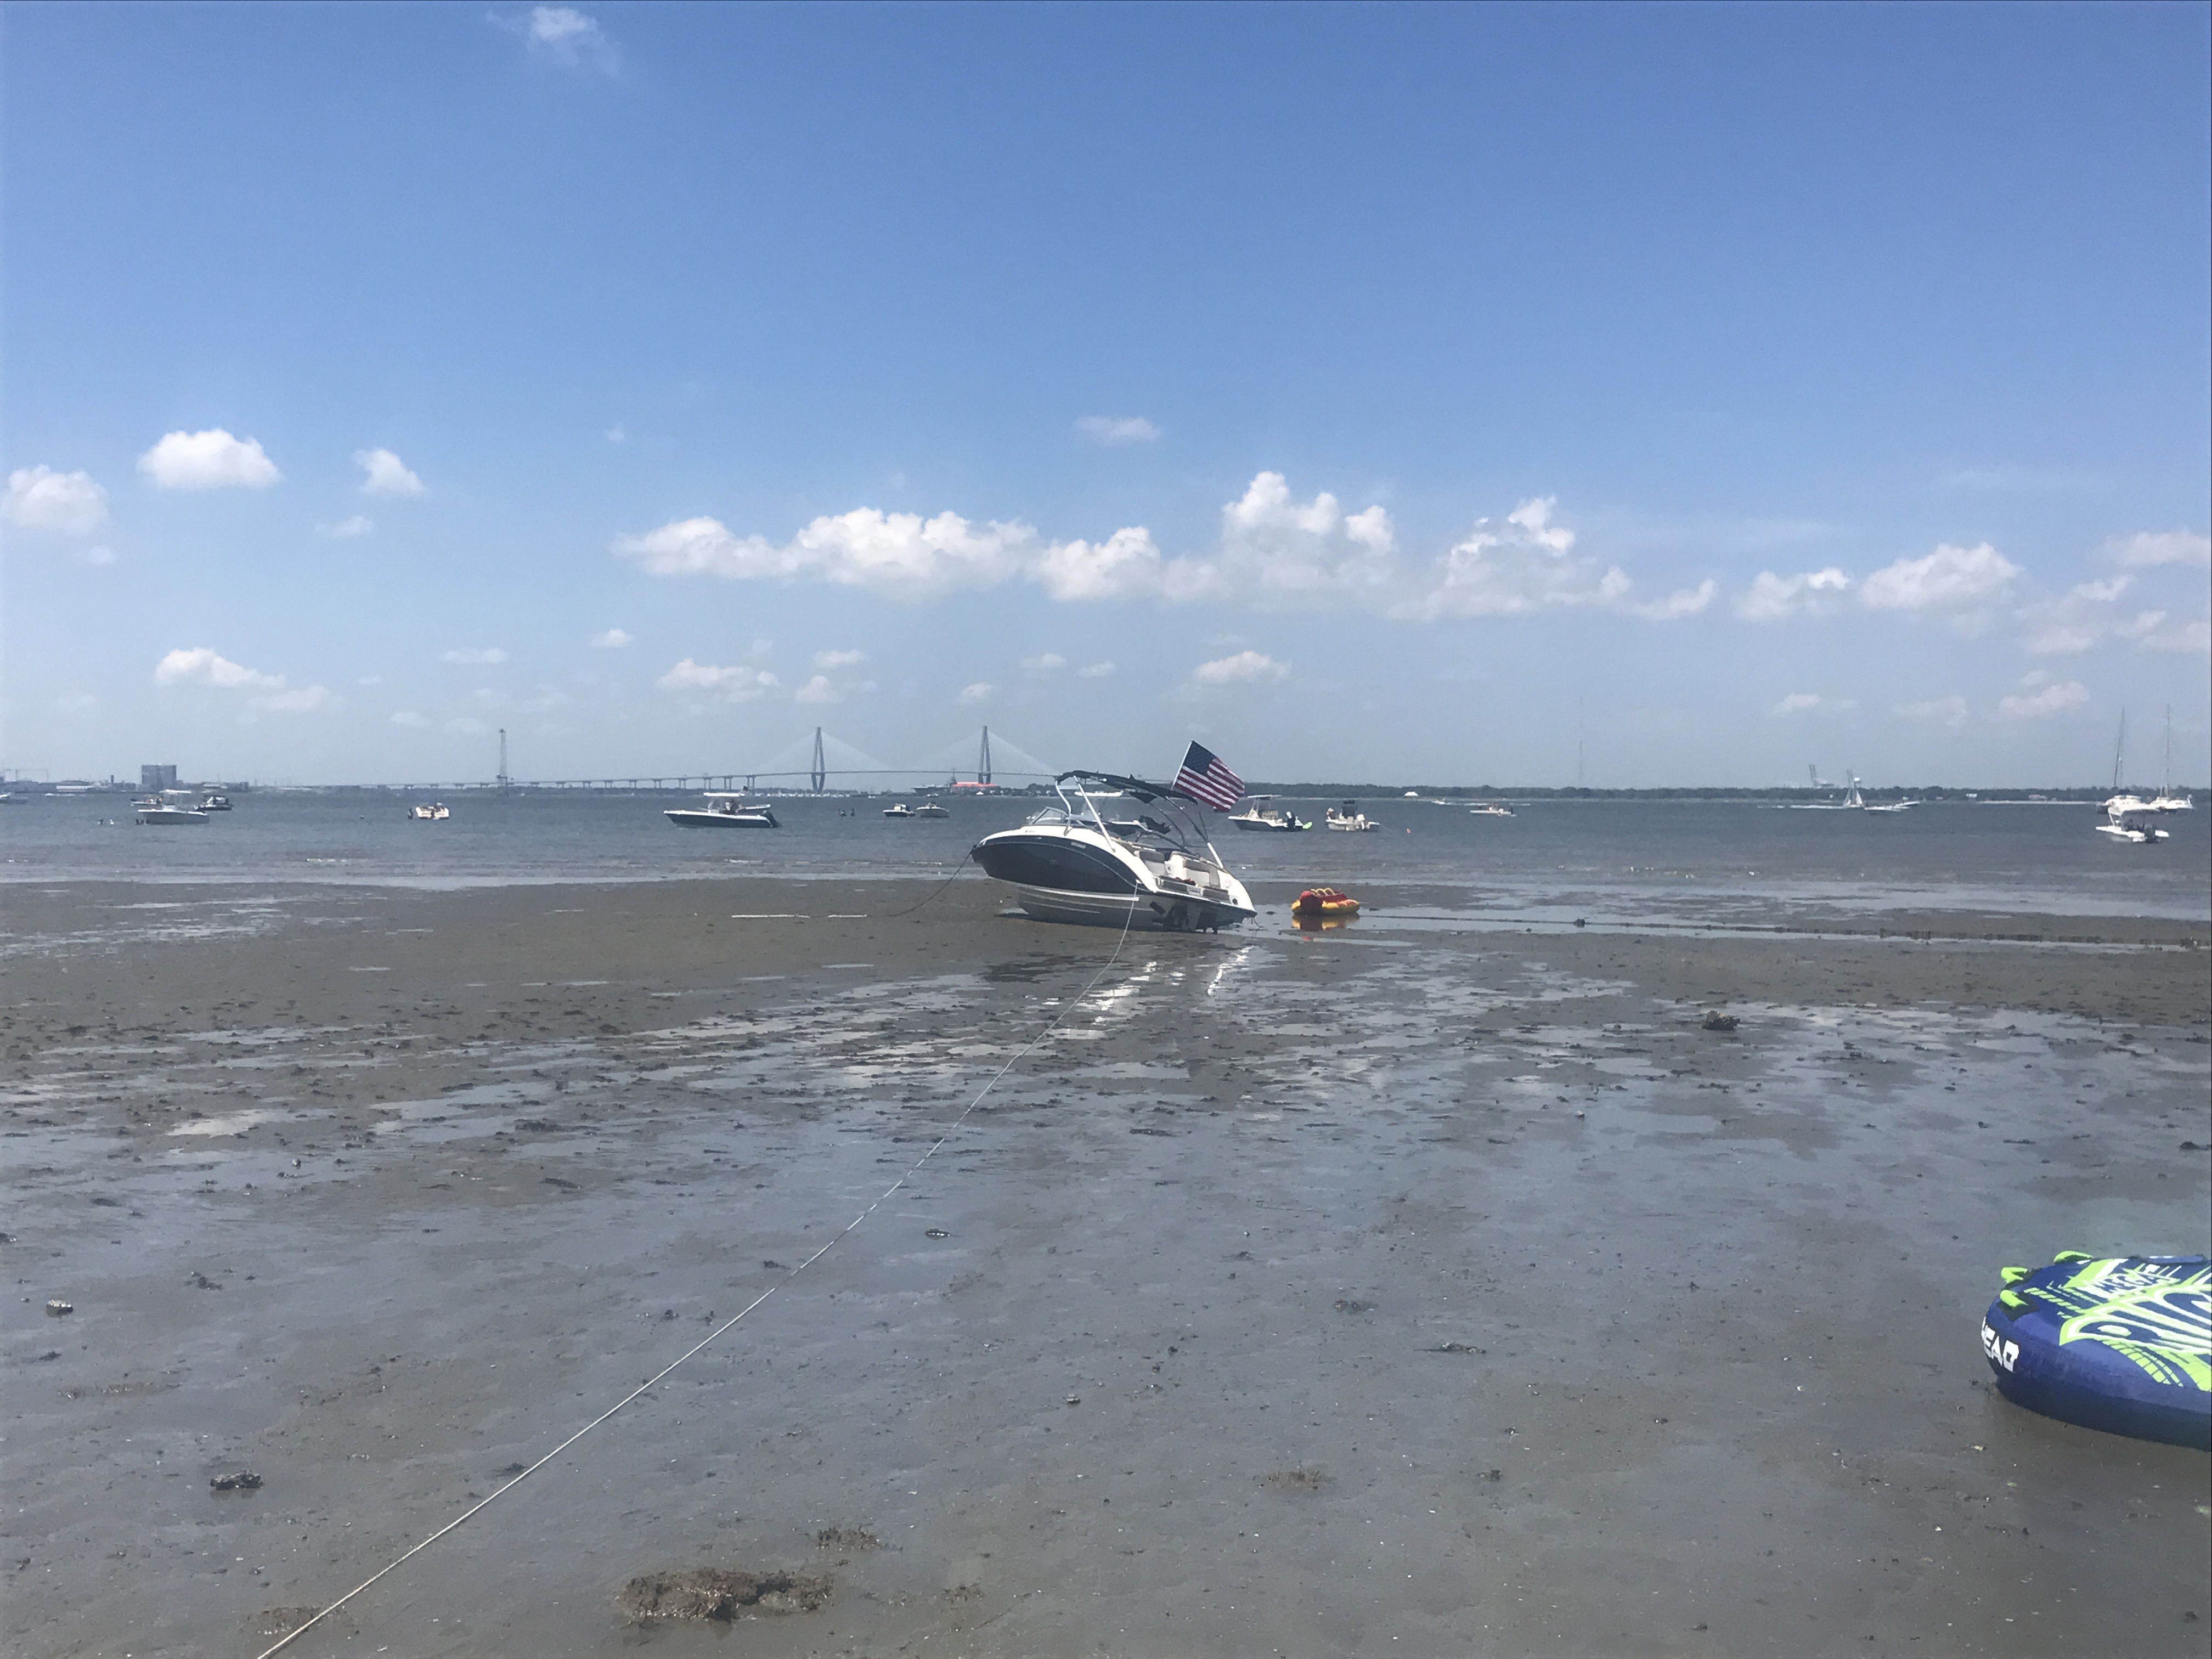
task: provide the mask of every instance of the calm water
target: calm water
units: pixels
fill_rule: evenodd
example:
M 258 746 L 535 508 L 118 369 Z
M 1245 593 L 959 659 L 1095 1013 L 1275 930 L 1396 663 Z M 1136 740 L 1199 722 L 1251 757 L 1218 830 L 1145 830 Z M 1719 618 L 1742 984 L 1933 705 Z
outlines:
M 2212 811 L 2167 815 L 2172 840 L 2154 848 L 2124 846 L 2093 833 L 2091 807 L 1931 805 L 1899 815 L 1786 811 L 1742 805 L 1601 801 L 1525 804 L 1509 819 L 1471 817 L 1462 808 L 1388 799 L 1363 805 L 1387 827 L 1374 835 L 1264 834 L 1217 828 L 1217 846 L 1247 880 L 1338 884 L 1414 880 L 1459 888 L 1470 908 L 1550 916 L 1606 914 L 1741 921 L 1771 909 L 1853 912 L 1921 908 L 2206 918 L 2212 915 Z M 35 798 L 0 806 L 0 883 L 113 879 L 156 882 L 331 883 L 443 888 L 550 882 L 650 880 L 720 875 L 943 879 L 981 835 L 1018 823 L 1037 803 L 1022 799 L 956 799 L 949 820 L 884 820 L 881 800 L 778 799 L 779 831 L 692 831 L 669 825 L 660 811 L 696 796 L 463 796 L 447 823 L 413 823 L 398 795 L 267 793 L 237 796 L 235 811 L 198 827 L 134 826 L 125 797 Z M 1295 804 L 1295 811 L 1318 823 L 1324 801 Z

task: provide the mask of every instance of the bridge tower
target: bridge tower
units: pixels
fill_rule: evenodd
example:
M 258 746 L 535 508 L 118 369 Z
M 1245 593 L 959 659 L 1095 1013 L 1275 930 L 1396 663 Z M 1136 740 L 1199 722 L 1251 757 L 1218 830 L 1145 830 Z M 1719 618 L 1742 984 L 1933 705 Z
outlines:
M 992 785 L 992 768 L 988 728 L 987 724 L 982 729 L 978 769 L 978 783 L 987 787 Z
M 814 733 L 811 774 L 811 788 L 814 793 L 822 793 L 825 787 L 827 776 L 823 731 L 818 725 Z

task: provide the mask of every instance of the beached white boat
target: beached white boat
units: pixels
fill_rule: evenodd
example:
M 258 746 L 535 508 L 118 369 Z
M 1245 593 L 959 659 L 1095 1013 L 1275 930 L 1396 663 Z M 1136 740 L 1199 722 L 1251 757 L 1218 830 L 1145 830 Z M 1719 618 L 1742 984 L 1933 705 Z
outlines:
M 704 792 L 708 805 L 703 808 L 667 809 L 664 814 L 671 823 L 682 827 L 715 829 L 776 829 L 781 827 L 770 805 L 749 802 L 741 792 Z
M 1055 779 L 1060 805 L 1041 811 L 1018 828 L 986 836 L 969 853 L 990 877 L 1012 884 L 1019 908 L 1038 920 L 1159 931 L 1213 931 L 1254 916 L 1257 910 L 1243 884 L 1227 869 L 1205 833 L 1194 806 L 1164 784 L 1079 769 Z M 1114 798 L 1109 790 L 1143 804 L 1134 818 L 1106 820 L 1097 799 Z M 1096 799 L 1080 786 L 1089 782 L 1107 786 Z
M 1310 830 L 1314 827 L 1310 822 L 1299 820 L 1286 811 L 1275 809 L 1271 805 L 1273 798 L 1270 796 L 1251 796 L 1243 811 L 1230 815 L 1227 822 L 1241 830 L 1288 832 Z
M 1326 809 L 1323 822 L 1325 830 L 1354 834 L 1380 830 L 1381 824 L 1357 811 L 1355 802 L 1346 800 L 1341 809 L 1333 806 Z

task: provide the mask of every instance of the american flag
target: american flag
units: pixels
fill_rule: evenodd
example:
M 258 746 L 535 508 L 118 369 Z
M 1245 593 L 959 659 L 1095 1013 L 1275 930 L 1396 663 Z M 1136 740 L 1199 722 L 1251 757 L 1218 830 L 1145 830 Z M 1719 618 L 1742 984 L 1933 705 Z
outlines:
M 1192 742 L 1173 786 L 1176 793 L 1212 807 L 1215 811 L 1227 812 L 1244 794 L 1243 781 L 1217 757 L 1199 744 Z

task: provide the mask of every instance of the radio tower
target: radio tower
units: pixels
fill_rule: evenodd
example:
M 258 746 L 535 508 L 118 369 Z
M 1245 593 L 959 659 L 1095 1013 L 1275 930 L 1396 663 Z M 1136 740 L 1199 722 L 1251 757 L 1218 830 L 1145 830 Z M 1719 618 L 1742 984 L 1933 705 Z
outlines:
M 826 768 L 823 743 L 823 729 L 817 726 L 814 735 L 811 775 L 812 791 L 818 793 L 824 790 L 826 781 Z
M 992 785 L 992 769 L 988 728 L 987 725 L 982 727 L 978 770 L 978 783 L 987 787 Z

